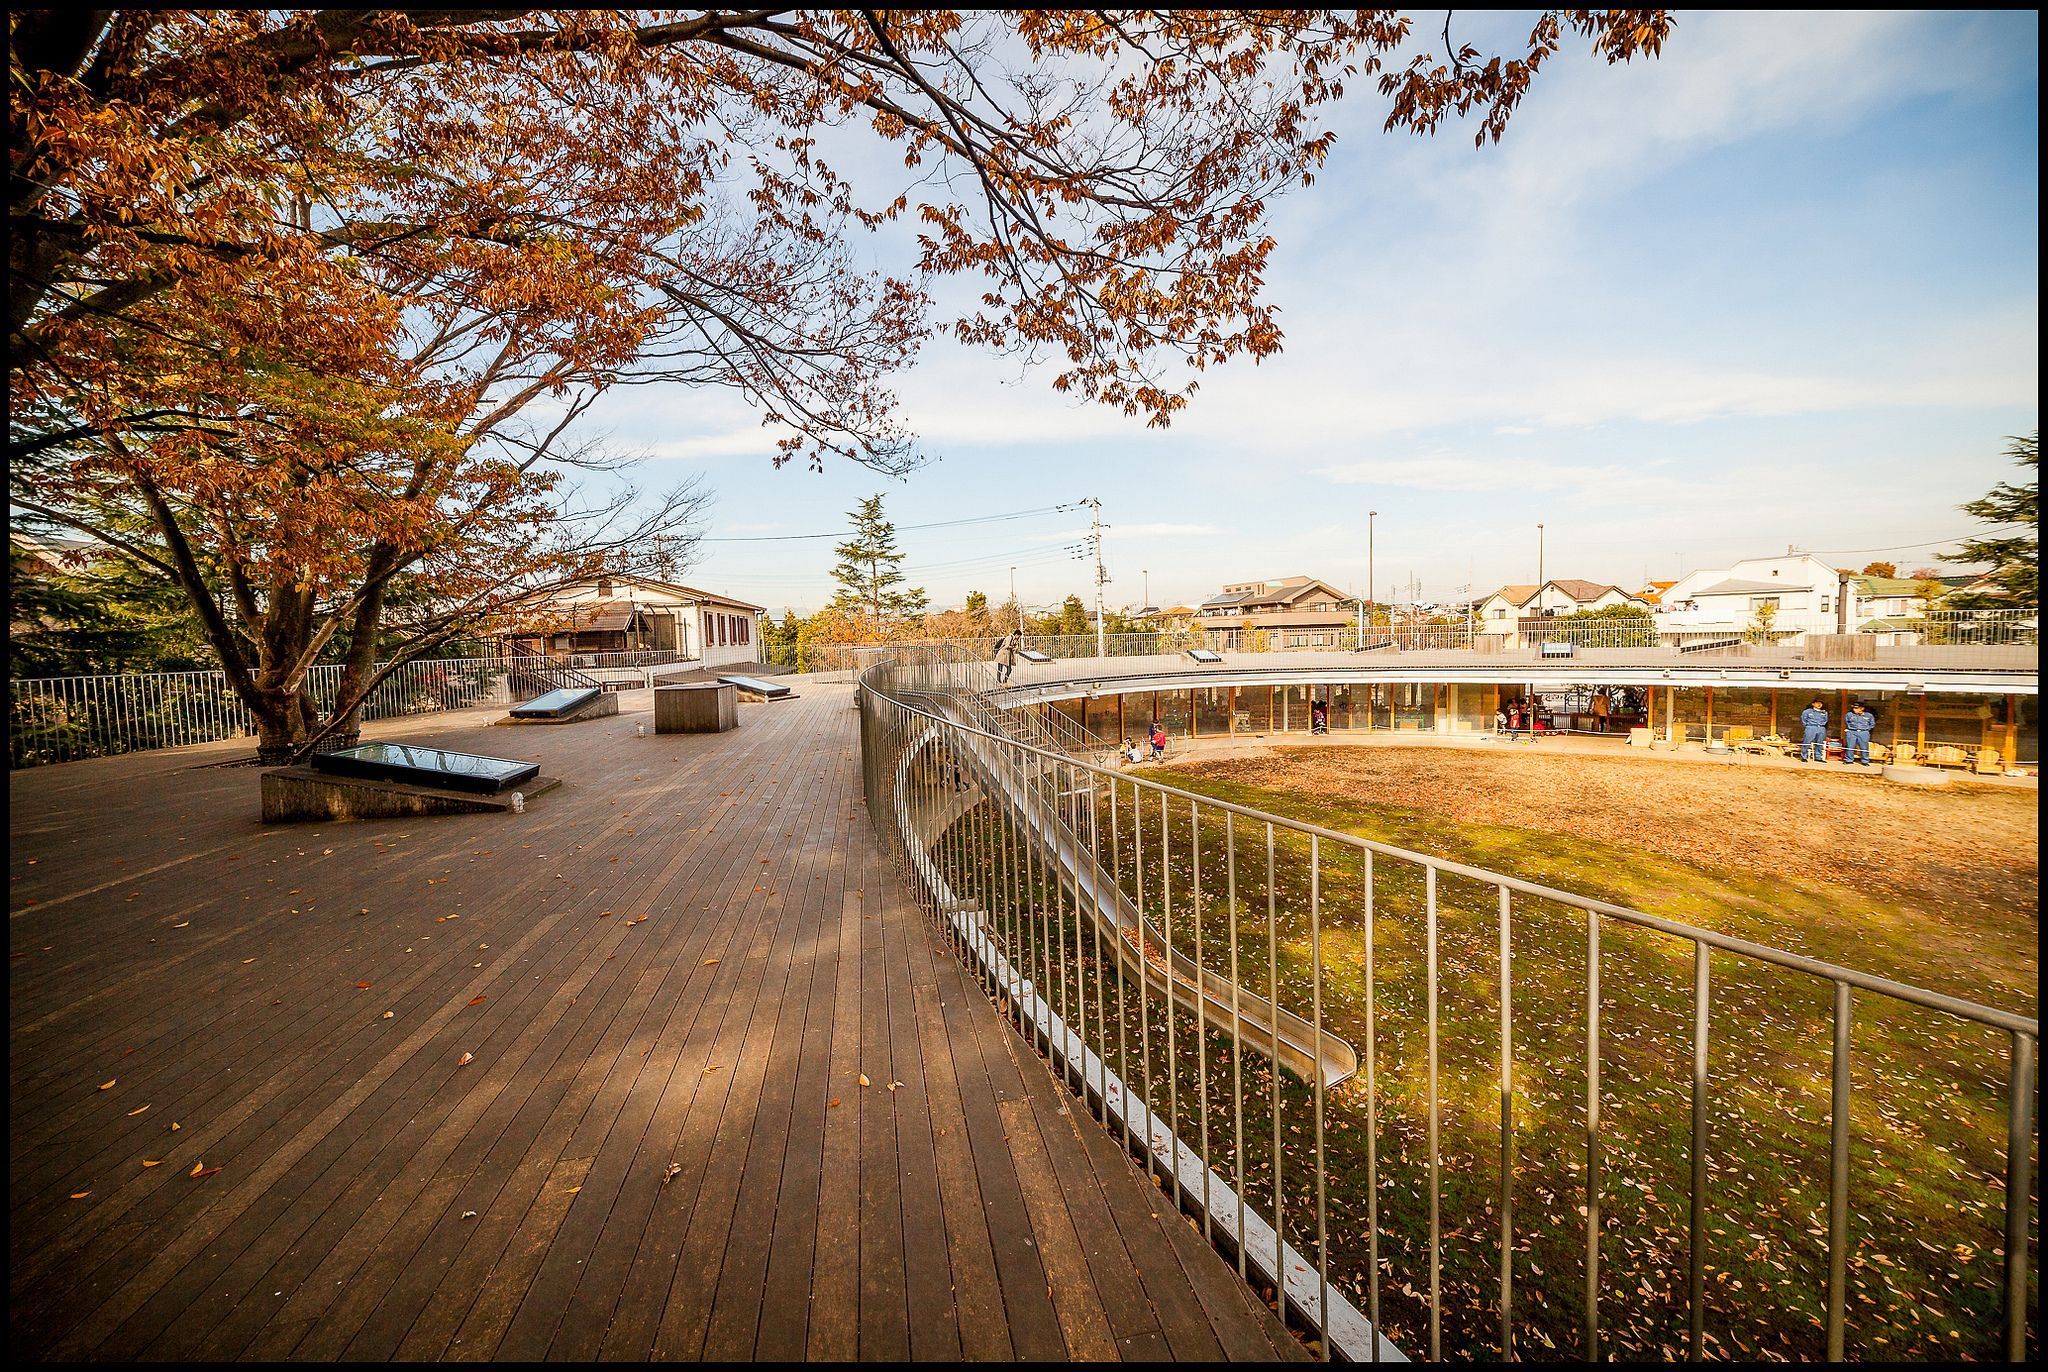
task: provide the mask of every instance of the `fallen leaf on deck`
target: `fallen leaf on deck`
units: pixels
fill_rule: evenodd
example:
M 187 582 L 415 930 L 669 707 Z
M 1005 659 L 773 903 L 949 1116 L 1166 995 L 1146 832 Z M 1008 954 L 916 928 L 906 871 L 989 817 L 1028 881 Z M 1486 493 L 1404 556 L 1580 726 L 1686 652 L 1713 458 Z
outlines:
M 113 1087 L 118 1079 L 111 1079 L 107 1082 L 101 1085 L 98 1089 L 104 1091 Z
M 487 999 L 487 995 L 478 995 L 470 1000 L 467 1004 L 471 1006 L 483 1003 Z
M 714 965 L 720 962 L 720 958 L 710 958 L 705 960 L 700 964 L 705 966 Z
M 682 1172 L 682 1165 L 678 1163 L 672 1162 L 667 1165 L 663 1180 L 664 1185 Z
M 176 929 L 188 927 L 191 921 L 184 921 L 170 926 L 171 928 Z
M 253 958 L 243 959 L 243 965 L 247 965 L 252 963 L 257 959 Z
M 871 1085 L 870 1079 L 864 1074 L 859 1074 L 858 1079 L 859 1085 L 865 1088 Z
M 395 1018 L 395 1012 L 387 1011 L 382 1014 L 381 1018 L 386 1019 L 391 1019 Z
M 648 917 L 643 915 L 626 922 L 628 926 L 635 925 L 646 921 Z
M 373 983 L 366 981 L 360 981 L 355 985 L 359 989 L 371 989 Z
M 140 1165 L 144 1168 L 149 1168 L 161 1165 L 161 1160 L 142 1159 Z
M 79 1199 L 87 1197 L 92 1193 L 88 1190 L 69 1194 L 71 1199 Z
M 149 1104 L 145 1105 L 127 1113 L 130 1118 L 140 1114 L 151 1108 Z
M 466 1065 L 474 1060 L 471 1052 L 465 1051 L 458 1060 L 457 1066 Z

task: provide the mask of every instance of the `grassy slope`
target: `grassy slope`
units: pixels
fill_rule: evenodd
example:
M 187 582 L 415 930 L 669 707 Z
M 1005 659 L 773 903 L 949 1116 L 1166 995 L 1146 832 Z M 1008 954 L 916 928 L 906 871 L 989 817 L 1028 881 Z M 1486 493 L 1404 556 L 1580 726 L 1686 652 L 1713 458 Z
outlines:
M 1850 1355 L 1866 1357 L 1995 1355 L 2002 1151 L 2003 1039 L 1863 998 L 1856 1008 Z M 1707 1266 L 1709 1352 L 1770 1357 L 1817 1357 L 1824 1281 L 1831 987 L 1715 959 Z M 1864 968 L 1985 995 L 2018 1009 L 2031 1003 L 2031 949 L 2001 927 L 1933 930 L 1916 912 L 1843 888 L 1701 866 L 1598 841 L 1493 825 L 1453 824 L 1418 810 L 1352 807 L 1175 772 L 1153 774 L 1170 784 Z M 1683 1349 L 1690 1134 L 1691 953 L 1685 945 L 1607 925 L 1602 932 L 1602 1324 L 1610 1353 L 1672 1356 Z M 1575 911 L 1537 905 L 1518 908 L 1515 923 L 1516 1313 L 1526 1354 L 1577 1349 L 1584 1284 L 1585 922 Z M 1439 1105 L 1445 1351 L 1482 1356 L 1497 1348 L 1499 1131 L 1497 925 L 1492 891 L 1448 879 L 1439 883 Z M 1420 876 L 1386 862 L 1375 873 L 1380 1212 L 1387 1327 L 1410 1348 L 1420 1348 L 1428 1255 L 1423 923 Z M 1349 860 L 1325 854 L 1320 869 L 1326 1022 L 1359 1044 L 1365 1035 L 1362 921 L 1363 884 Z M 1329 1176 L 1340 1266 L 1360 1270 L 1365 1091 L 1356 1081 L 1330 1101 Z M 1302 918 L 1307 852 L 1283 840 L 1275 856 L 1283 999 L 1303 1010 L 1310 948 Z M 1265 946 L 1262 849 L 1240 837 L 1241 929 L 1249 947 Z M 1216 942 L 1218 844 L 1206 835 L 1204 915 Z M 1186 900 L 1188 835 L 1177 819 L 1172 878 Z M 1301 1142 L 1285 1138 L 1282 1152 L 1292 1194 L 1306 1172 Z M 1144 867 L 1154 893 L 1161 875 L 1156 831 Z M 1284 1083 L 1289 1118 L 1306 1114 L 1306 1094 Z M 1270 1179 L 1270 1162 L 1250 1146 L 1249 1174 Z M 1954 957 L 1929 962 L 1929 937 L 1947 940 Z

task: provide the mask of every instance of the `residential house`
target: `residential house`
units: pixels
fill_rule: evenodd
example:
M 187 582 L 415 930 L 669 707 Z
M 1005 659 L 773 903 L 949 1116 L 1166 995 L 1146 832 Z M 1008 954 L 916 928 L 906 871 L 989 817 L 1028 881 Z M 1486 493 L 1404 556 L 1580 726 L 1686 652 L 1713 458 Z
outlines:
M 1832 633 L 1843 622 L 1854 625 L 1856 618 L 1854 577 L 1811 555 L 1793 554 L 1785 556 L 1745 559 L 1724 568 L 1699 569 L 1682 577 L 1665 591 L 1656 608 L 1664 631 L 1744 631 L 1755 627 L 1766 617 L 1778 631 Z M 1841 600 L 1846 585 L 1850 602 L 1843 616 Z
M 1195 609 L 1194 626 L 1202 630 L 1212 646 L 1227 647 L 1240 645 L 1248 633 L 1266 633 L 1270 647 L 1283 648 L 1338 647 L 1357 622 L 1357 600 L 1325 581 L 1304 575 L 1275 579 L 1228 584 Z
M 1576 579 L 1552 579 L 1539 586 L 1532 584 L 1506 585 L 1478 604 L 1477 628 L 1480 633 L 1503 635 L 1517 633 L 1523 620 L 1549 618 L 1613 606 L 1647 606 L 1647 602 L 1615 585 Z
M 599 576 L 558 584 L 528 597 L 508 619 L 502 637 L 511 645 L 569 658 L 596 653 L 665 650 L 715 666 L 758 661 L 762 607 L 701 589 L 635 576 Z

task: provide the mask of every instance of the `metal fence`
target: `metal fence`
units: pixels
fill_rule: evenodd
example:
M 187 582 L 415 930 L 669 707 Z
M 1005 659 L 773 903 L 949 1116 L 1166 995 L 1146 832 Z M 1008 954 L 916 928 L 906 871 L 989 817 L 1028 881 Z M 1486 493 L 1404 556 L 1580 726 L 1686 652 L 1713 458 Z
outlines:
M 1725 656 L 1821 662 L 1853 660 L 1920 662 L 1930 667 L 2022 669 L 2033 665 L 2038 644 L 2038 612 L 2031 608 L 1935 612 L 1907 619 L 1874 620 L 1847 636 L 1834 635 L 1832 623 L 1768 629 L 1701 626 L 1668 619 L 1623 620 L 1529 619 L 1504 632 L 1474 623 L 1360 626 L 1316 630 L 1240 629 L 1221 622 L 1168 631 L 1103 635 L 1100 643 L 1094 634 L 1024 636 L 1020 648 L 1063 659 L 1179 654 L 1196 645 L 1234 654 L 1291 652 L 1468 653 L 1536 661 L 1560 644 L 1577 651 L 1629 650 L 1661 662 Z M 809 645 L 805 670 L 853 675 L 891 651 L 951 652 L 966 657 L 989 654 L 995 639 Z
M 1866 1357 L 2023 1357 L 2034 1350 L 2036 1019 L 1579 895 L 1126 776 L 1008 729 L 964 656 L 930 648 L 867 667 L 859 691 L 866 800 L 877 831 L 904 863 L 917 898 L 1016 1024 L 1213 1242 L 1331 1357 Z
M 17 679 L 10 682 L 10 766 L 14 768 L 256 735 L 256 722 L 220 671 Z M 371 720 L 517 702 L 557 685 L 567 665 L 555 659 L 526 654 L 500 654 L 482 657 L 427 659 L 405 663 L 375 689 L 364 705 L 363 718 Z M 340 664 L 318 664 L 308 673 L 307 686 L 322 711 L 333 706 L 343 670 Z M 589 654 L 593 657 L 662 656 L 645 654 Z

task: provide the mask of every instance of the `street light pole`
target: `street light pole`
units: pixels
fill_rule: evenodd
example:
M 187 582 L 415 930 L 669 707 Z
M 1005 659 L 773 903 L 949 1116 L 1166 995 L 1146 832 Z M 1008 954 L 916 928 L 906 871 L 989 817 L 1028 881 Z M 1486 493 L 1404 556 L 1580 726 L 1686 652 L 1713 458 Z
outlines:
M 1374 577 L 1374 557 L 1376 509 L 1368 513 L 1368 577 L 1366 627 L 1369 630 L 1376 601 Z M 1365 647 L 1365 638 L 1362 630 L 1361 648 Z
M 1143 579 L 1143 608 L 1148 611 L 1152 608 L 1149 595 L 1149 569 L 1143 569 L 1140 574 Z
M 1541 594 L 1544 584 L 1544 524 L 1540 522 L 1537 526 L 1539 536 L 1538 557 L 1537 611 L 1542 611 Z
M 1017 568 L 1011 565 L 1010 569 L 1010 586 L 1012 603 L 1016 610 L 1017 618 L 1017 630 L 1021 637 L 1024 627 L 1023 613 L 1021 603 L 1017 597 L 1016 580 L 1015 575 Z

